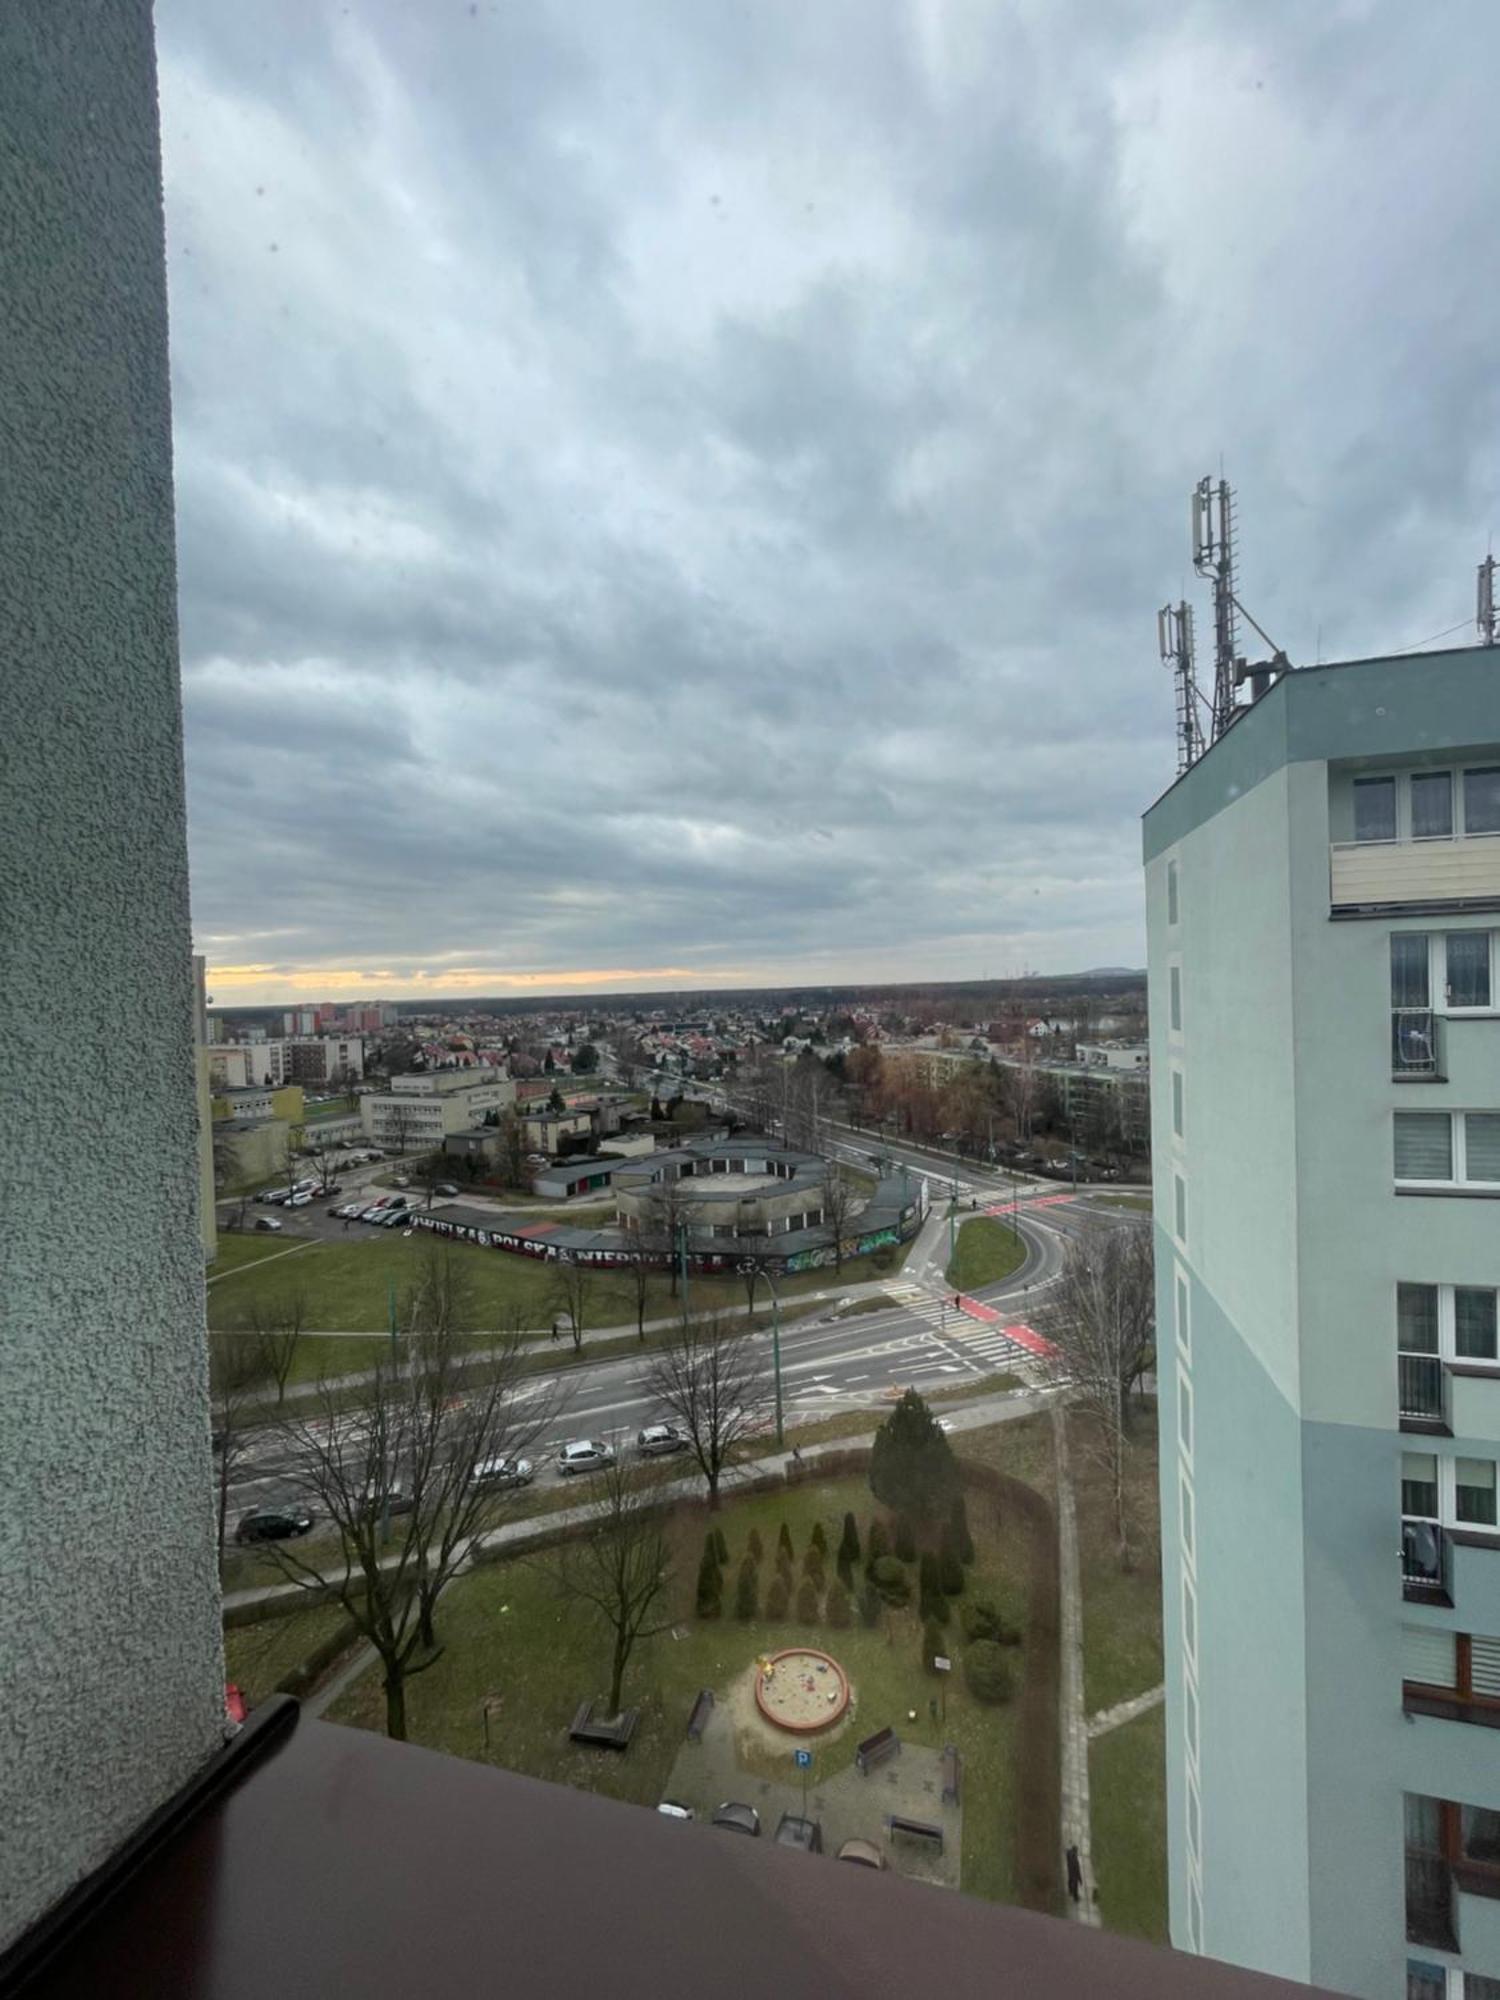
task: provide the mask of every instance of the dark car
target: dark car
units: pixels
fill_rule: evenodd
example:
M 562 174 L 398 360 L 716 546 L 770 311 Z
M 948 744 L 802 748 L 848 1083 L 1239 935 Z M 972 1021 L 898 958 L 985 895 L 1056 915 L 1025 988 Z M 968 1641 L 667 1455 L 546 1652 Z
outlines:
M 823 1843 L 820 1821 L 783 1813 L 774 1836 L 774 1844 L 797 1848 L 809 1853 L 822 1853 Z
M 310 1512 L 298 1506 L 264 1506 L 242 1516 L 236 1526 L 235 1538 L 238 1543 L 244 1544 L 301 1537 L 312 1529 L 314 1518 Z
M 760 1821 L 758 1812 L 754 1807 L 744 1803 L 729 1801 L 721 1804 L 713 1813 L 711 1822 L 713 1826 L 755 1837 L 760 1835 Z
M 393 1483 L 388 1489 L 370 1488 L 361 1496 L 360 1509 L 363 1514 L 400 1516 L 414 1511 L 415 1501 L 400 1485 Z

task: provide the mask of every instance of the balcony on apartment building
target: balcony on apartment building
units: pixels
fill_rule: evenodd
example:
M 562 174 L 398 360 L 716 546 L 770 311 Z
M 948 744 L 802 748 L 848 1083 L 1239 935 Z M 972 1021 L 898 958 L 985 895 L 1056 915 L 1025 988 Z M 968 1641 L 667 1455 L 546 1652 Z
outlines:
M 1478 763 L 1458 763 L 1449 769 L 1404 771 L 1354 777 L 1332 776 L 1330 792 L 1330 905 L 1333 916 L 1358 916 L 1397 911 L 1500 908 L 1500 758 Z

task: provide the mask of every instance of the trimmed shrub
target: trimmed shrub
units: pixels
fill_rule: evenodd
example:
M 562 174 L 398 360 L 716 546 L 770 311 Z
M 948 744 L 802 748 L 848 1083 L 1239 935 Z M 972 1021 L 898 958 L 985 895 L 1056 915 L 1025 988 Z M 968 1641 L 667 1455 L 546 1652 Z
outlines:
M 754 1562 L 759 1563 L 763 1554 L 763 1543 L 757 1527 L 752 1527 L 747 1542 L 747 1553 Z
M 910 1582 L 904 1567 L 894 1556 L 884 1556 L 875 1561 L 868 1580 L 884 1602 L 892 1606 L 902 1606 L 909 1602 L 911 1594 Z
M 715 1530 L 715 1540 L 717 1559 L 721 1566 L 727 1565 L 730 1558 L 729 1546 L 724 1530 L 720 1527 Z
M 877 1561 L 888 1554 L 890 1549 L 889 1535 L 885 1522 L 878 1517 L 872 1522 L 867 1538 L 866 1567 L 868 1573 Z
M 831 1626 L 842 1629 L 850 1626 L 852 1622 L 852 1610 L 849 1593 L 842 1584 L 837 1582 L 829 1588 L 826 1600 L 825 1613 L 827 1621 Z
M 909 1516 L 902 1514 L 897 1517 L 894 1539 L 894 1552 L 901 1561 L 908 1562 L 915 1560 L 917 1551 L 914 1524 Z
M 867 1581 L 859 1597 L 859 1611 L 862 1624 L 868 1629 L 872 1629 L 878 1624 L 881 1608 L 881 1597 L 873 1583 Z
M 711 1528 L 706 1532 L 700 1563 L 700 1577 L 708 1566 L 720 1567 L 723 1559 L 719 1556 L 717 1532 Z
M 821 1587 L 824 1576 L 824 1559 L 822 1551 L 811 1543 L 803 1555 L 802 1568 L 804 1574 L 815 1579 Z
M 938 1559 L 930 1552 L 925 1552 L 921 1558 L 919 1573 L 919 1612 L 924 1622 L 946 1623 L 949 1614 L 947 1602 L 941 1586 Z
M 820 1593 L 813 1579 L 810 1575 L 804 1579 L 797 1594 L 796 1609 L 798 1620 L 803 1623 L 810 1624 L 817 1622 L 819 1610 Z
M 837 1576 L 844 1588 L 852 1595 L 855 1589 L 853 1566 L 841 1550 L 837 1560 Z
M 962 1594 L 965 1583 L 963 1565 L 955 1547 L 948 1545 L 941 1553 L 938 1563 L 940 1585 L 945 1595 L 954 1596 Z
M 779 1573 L 768 1589 L 765 1605 L 765 1614 L 767 1619 L 774 1622 L 780 1622 L 786 1620 L 789 1598 L 789 1591 L 785 1581 Z
M 973 1563 L 975 1555 L 975 1549 L 967 1518 L 966 1505 L 963 1493 L 959 1492 L 954 1498 L 950 1514 L 950 1528 L 960 1560 L 965 1564 Z
M 719 1618 L 722 1608 L 722 1587 L 719 1570 L 712 1565 L 699 1581 L 696 1600 L 697 1615 L 704 1619 Z
M 748 1622 L 756 1618 L 759 1606 L 758 1570 L 754 1562 L 747 1556 L 738 1573 L 734 1610 L 736 1618 L 743 1622 Z
M 1001 1646 L 994 1640 L 977 1640 L 966 1648 L 963 1659 L 965 1679 L 970 1690 L 978 1700 L 988 1703 L 999 1703 L 1008 1700 L 1012 1691 L 1012 1674 L 1010 1665 Z
M 1020 1643 L 1023 1635 L 1020 1623 L 1008 1616 L 991 1599 L 967 1600 L 960 1609 L 960 1625 L 966 1639 L 972 1641 L 990 1640 L 1003 1645 L 1015 1645 Z
M 814 1525 L 809 1539 L 809 1548 L 816 1548 L 821 1556 L 826 1556 L 827 1548 L 827 1540 L 822 1521 L 818 1520 Z
M 784 1520 L 780 1526 L 778 1541 L 779 1552 L 785 1556 L 790 1564 L 795 1558 L 795 1554 L 792 1539 L 788 1525 Z
M 851 1566 L 859 1562 L 861 1552 L 860 1539 L 856 1522 L 852 1511 L 846 1511 L 838 1553 L 838 1560 L 841 1571 L 846 1564 Z
M 718 1588 L 721 1581 L 721 1574 L 714 1547 L 711 1542 L 705 1545 L 701 1556 L 697 1579 L 697 1589 L 700 1595 L 708 1588 Z
M 791 1561 L 784 1551 L 779 1551 L 776 1566 L 777 1577 L 784 1585 L 789 1595 L 794 1583 L 794 1569 Z
M 946 1639 L 941 1626 L 937 1621 L 929 1619 L 924 1623 L 922 1635 L 922 1648 L 923 1666 L 928 1672 L 936 1673 L 935 1658 L 946 1655 Z

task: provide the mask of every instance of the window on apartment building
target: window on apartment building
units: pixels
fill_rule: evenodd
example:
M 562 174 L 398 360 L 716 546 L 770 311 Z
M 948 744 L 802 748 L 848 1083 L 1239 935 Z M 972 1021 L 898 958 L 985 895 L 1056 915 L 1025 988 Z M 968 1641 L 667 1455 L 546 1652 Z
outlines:
M 1497 1318 L 1495 1289 L 1487 1287 L 1455 1287 L 1453 1292 L 1454 1308 L 1454 1351 L 1458 1358 L 1493 1361 L 1497 1359 Z
M 1394 1116 L 1394 1149 L 1396 1180 L 1448 1182 L 1453 1180 L 1452 1118 L 1449 1113 L 1397 1112 Z
M 1447 1004 L 1451 1008 L 1489 1009 L 1491 1002 L 1491 934 L 1486 930 L 1450 933 L 1445 936 L 1445 988 Z
M 1390 938 L 1391 976 L 1391 1004 L 1394 1009 L 1427 1009 L 1430 1004 L 1430 941 L 1426 932 L 1394 932 Z
M 1436 1453 L 1403 1452 L 1401 1456 L 1401 1512 L 1406 1517 L 1437 1520 L 1439 1514 L 1438 1467 Z
M 1460 1808 L 1460 1844 L 1464 1860 L 1500 1872 L 1500 1810 L 1465 1805 Z
M 1182 1021 L 1181 973 L 1179 966 L 1173 965 L 1169 969 L 1169 1021 L 1172 1031 L 1181 1033 Z
M 1185 1278 L 1179 1273 L 1175 1279 L 1176 1333 L 1178 1343 L 1186 1355 L 1191 1353 L 1188 1288 Z
M 1456 1633 L 1435 1628 L 1404 1626 L 1401 1635 L 1401 1666 L 1403 1682 L 1441 1690 L 1454 1689 L 1458 1683 L 1458 1646 Z
M 1462 2000 L 1500 2000 L 1500 1979 L 1465 1971 L 1462 1975 Z
M 1189 1561 L 1195 1562 L 1194 1519 L 1194 1506 L 1192 1489 L 1184 1475 L 1179 1482 L 1180 1513 L 1183 1548 Z
M 1179 1376 L 1178 1388 L 1179 1412 L 1179 1443 L 1185 1455 L 1191 1460 L 1193 1452 L 1193 1399 L 1191 1383 L 1186 1376 Z
M 1434 1285 L 1402 1283 L 1397 1286 L 1398 1346 L 1401 1351 L 1419 1354 L 1437 1354 L 1439 1345 L 1438 1308 L 1438 1288 Z
M 1184 1086 L 1182 1072 L 1173 1070 L 1171 1079 L 1172 1091 L 1172 1121 L 1174 1134 L 1179 1137 L 1183 1136 L 1184 1128 Z
M 1448 2000 L 1447 1971 L 1443 1966 L 1408 1960 L 1407 1969 L 1406 2000 Z
M 1455 1511 L 1457 1522 L 1464 1524 L 1491 1527 L 1497 1526 L 1496 1503 L 1496 1467 L 1494 1461 L 1462 1457 L 1455 1459 Z
M 1169 860 L 1167 868 L 1167 922 L 1175 927 L 1179 920 L 1179 899 L 1178 866 L 1176 860 Z
M 1466 770 L 1463 775 L 1464 829 L 1466 834 L 1491 834 L 1500 832 L 1500 766 Z
M 1396 837 L 1396 782 L 1394 777 L 1357 779 L 1353 785 L 1354 837 L 1357 842 L 1394 841 Z
M 1186 1190 L 1185 1183 L 1181 1175 L 1174 1175 L 1174 1218 L 1176 1235 L 1180 1243 L 1186 1241 Z
M 1412 839 L 1451 838 L 1453 833 L 1453 789 L 1451 772 L 1414 773 L 1410 780 L 1411 829 Z

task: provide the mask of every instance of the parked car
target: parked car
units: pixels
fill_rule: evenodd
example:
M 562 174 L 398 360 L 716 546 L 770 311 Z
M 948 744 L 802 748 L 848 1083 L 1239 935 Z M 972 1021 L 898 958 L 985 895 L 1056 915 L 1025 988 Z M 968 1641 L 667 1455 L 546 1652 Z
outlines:
M 451 1182 L 445 1181 L 435 1184 L 433 1191 L 435 1195 L 446 1197 L 456 1197 L 460 1193 L 457 1185 Z
M 773 1844 L 784 1845 L 810 1853 L 823 1853 L 823 1842 L 821 1824 L 816 1820 L 784 1813 L 778 1822 Z
M 686 1448 L 691 1441 L 686 1434 L 670 1423 L 658 1423 L 644 1428 L 637 1433 L 637 1450 L 643 1455 L 650 1456 L 669 1454 Z
M 359 1219 L 368 1223 L 373 1223 L 379 1220 L 387 1211 L 383 1203 L 375 1203 L 359 1211 Z
M 331 1197 L 342 1192 L 342 1184 L 334 1180 L 318 1191 L 325 1197 Z
M 410 1177 L 403 1175 L 398 1175 L 394 1177 L 394 1185 L 399 1188 L 406 1188 L 410 1186 Z
M 474 1484 L 485 1487 L 515 1487 L 529 1484 L 534 1476 L 534 1466 L 530 1459 L 501 1456 L 476 1463 L 470 1476 Z
M 695 1816 L 692 1809 L 678 1802 L 670 1800 L 662 1800 L 656 1809 L 659 1814 L 681 1821 L 692 1821 Z
M 409 1212 L 405 1207 L 392 1207 L 381 1216 L 380 1223 L 384 1227 L 394 1227 L 407 1225 L 411 1219 Z
M 741 1802 L 725 1801 L 712 1814 L 711 1825 L 754 1837 L 758 1837 L 760 1833 L 760 1821 L 758 1811 L 752 1806 Z
M 239 1519 L 235 1532 L 236 1542 L 243 1544 L 300 1537 L 311 1530 L 315 1518 L 310 1512 L 298 1506 L 267 1505 L 248 1512 Z
M 276 1217 L 262 1216 L 255 1219 L 255 1227 L 256 1231 L 271 1232 L 280 1231 L 283 1223 Z
M 408 1514 L 414 1510 L 414 1500 L 399 1483 L 392 1483 L 386 1490 L 375 1487 L 367 1488 L 360 1501 L 361 1512 L 365 1515 L 378 1515 L 388 1512 L 392 1516 Z
M 845 1841 L 838 1850 L 836 1858 L 874 1869 L 883 1870 L 888 1866 L 884 1853 L 875 1843 L 859 1838 L 852 1838 Z
M 292 1194 L 287 1200 L 286 1206 L 290 1208 L 300 1208 L 310 1205 L 314 1198 L 310 1190 Z
M 595 1471 L 612 1463 L 615 1455 L 612 1447 L 604 1440 L 587 1439 L 565 1442 L 558 1455 L 557 1464 L 559 1473 L 564 1476 Z

